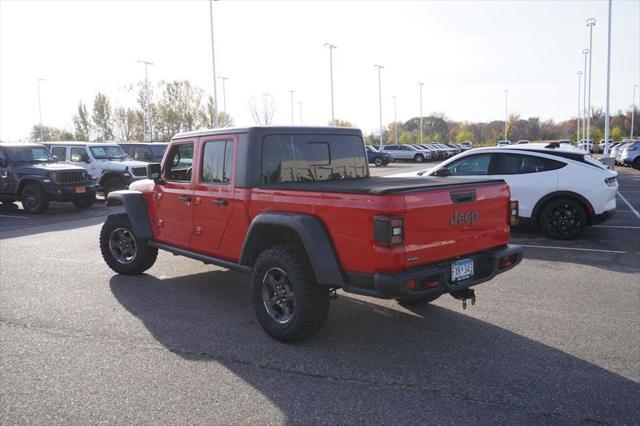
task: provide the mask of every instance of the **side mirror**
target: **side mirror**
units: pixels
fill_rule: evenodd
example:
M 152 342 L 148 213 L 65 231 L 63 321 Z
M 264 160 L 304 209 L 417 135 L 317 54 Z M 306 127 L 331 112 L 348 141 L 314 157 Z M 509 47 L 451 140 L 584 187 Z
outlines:
M 86 163 L 90 163 L 90 159 L 88 155 L 88 153 L 87 155 L 86 153 L 82 155 L 81 159 Z
M 446 167 L 442 167 L 434 172 L 433 175 L 433 176 L 444 177 L 450 176 L 451 174 L 450 170 Z
M 151 179 L 155 182 L 156 182 L 160 181 L 161 177 L 161 164 L 159 163 L 149 163 L 147 166 L 147 179 Z

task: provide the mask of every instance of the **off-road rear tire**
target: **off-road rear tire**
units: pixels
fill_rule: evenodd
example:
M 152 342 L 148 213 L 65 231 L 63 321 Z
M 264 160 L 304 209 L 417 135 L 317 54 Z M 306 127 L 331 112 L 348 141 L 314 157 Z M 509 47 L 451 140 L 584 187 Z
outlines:
M 269 335 L 275 339 L 284 342 L 292 342 L 301 341 L 314 335 L 322 328 L 327 319 L 329 307 L 329 287 L 317 284 L 312 268 L 303 252 L 303 248 L 293 245 L 279 245 L 265 249 L 255 261 L 251 275 L 251 298 L 254 312 L 260 324 Z M 291 315 L 283 315 L 287 311 Z M 283 305 L 278 308 L 277 303 Z M 274 288 L 279 286 L 280 290 Z
M 439 298 L 441 294 L 431 295 L 423 297 L 419 297 L 415 298 L 407 297 L 396 298 L 396 300 L 400 305 L 405 306 L 417 306 L 430 303 L 434 301 Z
M 152 267 L 157 257 L 158 249 L 153 247 L 148 246 L 147 241 L 137 238 L 133 230 L 129 220 L 127 214 L 116 214 L 108 217 L 100 232 L 100 247 L 103 258 L 109 267 L 114 271 L 120 274 L 131 275 L 135 275 L 140 274 Z
M 49 196 L 39 184 L 33 183 L 25 186 L 21 194 L 21 202 L 26 213 L 33 214 L 41 214 L 45 212 L 49 205 Z

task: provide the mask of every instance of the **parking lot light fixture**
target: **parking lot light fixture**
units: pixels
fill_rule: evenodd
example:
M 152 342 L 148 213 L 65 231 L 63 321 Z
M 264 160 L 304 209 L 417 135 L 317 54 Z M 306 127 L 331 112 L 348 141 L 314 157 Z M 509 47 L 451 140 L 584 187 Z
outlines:
M 590 137 L 590 128 L 591 106 L 591 91 L 592 69 L 592 52 L 593 54 L 592 45 L 592 40 L 593 28 L 597 21 L 593 18 L 588 18 L 586 24 L 589 28 L 589 67 L 588 78 L 589 82 L 588 84 L 587 115 L 586 138 L 588 144 Z
M 290 89 L 289 91 L 290 95 L 291 107 L 291 125 L 294 125 L 294 96 L 295 90 Z
M 396 96 L 392 96 L 394 103 L 394 121 L 395 139 L 395 143 L 398 144 L 398 134 L 397 115 L 397 100 Z
M 504 140 L 507 140 L 508 130 L 508 90 L 505 90 L 505 123 Z
M 138 63 L 144 64 L 145 68 L 145 88 L 144 92 L 145 100 L 145 115 L 144 138 L 145 141 L 153 141 L 152 129 L 152 125 L 150 107 L 150 100 L 149 91 L 150 93 L 148 78 L 148 65 L 155 65 L 152 62 L 144 60 L 138 60 Z
M 223 95 L 222 100 L 223 98 L 223 111 L 226 115 L 227 110 L 226 107 L 226 81 L 230 78 L 223 76 L 218 77 L 221 79 L 222 83 L 222 87 Z
M 604 138 L 605 144 L 603 154 L 604 158 L 609 157 L 609 145 L 610 123 L 610 79 L 611 57 L 611 22 L 612 0 L 609 0 L 608 5 L 608 27 L 607 29 L 608 33 L 607 56 L 606 88 L 605 118 L 605 125 Z
M 587 62 L 589 51 L 589 49 L 583 49 L 582 53 L 584 57 L 584 69 L 583 94 L 582 123 L 582 134 L 583 140 L 586 136 L 586 119 L 587 111 L 586 107 L 587 97 Z
M 637 84 L 633 86 L 632 111 L 631 114 L 631 122 L 630 139 L 634 140 L 633 139 L 634 133 L 634 120 L 636 105 L 635 101 L 636 97 L 636 88 L 638 88 L 638 84 Z
M 302 102 L 300 101 L 298 101 L 299 111 L 299 120 L 301 126 L 303 124 L 302 107 Z
M 327 46 L 329 50 L 330 74 L 330 88 L 331 110 L 331 125 L 335 125 L 334 104 L 334 90 L 333 75 L 332 52 L 336 47 L 336 46 L 328 42 L 323 44 L 326 48 Z
M 384 145 L 383 139 L 383 135 L 382 112 L 382 106 L 381 85 L 381 71 L 384 67 L 384 66 L 376 64 L 373 66 L 378 69 L 379 91 L 379 114 L 380 136 L 380 142 L 381 146 Z
M 582 71 L 578 70 L 577 72 L 578 78 L 578 105 L 576 123 L 576 144 L 578 144 L 580 139 L 580 116 L 581 104 L 580 106 L 581 100 L 581 81 Z
M 41 91 L 40 86 L 41 82 L 45 81 L 46 80 L 42 78 L 38 78 L 37 81 L 38 104 L 39 118 L 39 130 L 40 142 L 44 141 L 43 140 L 42 115 L 41 102 Z
M 218 128 L 218 109 L 217 86 L 216 70 L 215 57 L 215 52 L 213 18 L 213 0 L 209 0 L 210 12 L 210 30 L 212 62 L 213 82 L 213 87 L 214 91 L 213 95 L 214 107 L 213 128 Z
M 423 82 L 418 82 L 419 94 L 419 105 L 420 125 L 420 144 L 423 144 L 423 103 L 422 92 Z

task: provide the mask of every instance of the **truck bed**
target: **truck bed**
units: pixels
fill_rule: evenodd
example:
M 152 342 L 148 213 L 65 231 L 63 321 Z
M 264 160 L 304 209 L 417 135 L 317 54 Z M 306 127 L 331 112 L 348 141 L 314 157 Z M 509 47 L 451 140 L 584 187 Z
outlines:
M 367 177 L 369 178 L 357 179 L 331 180 L 302 182 L 290 182 L 274 184 L 262 184 L 259 188 L 268 189 L 337 193 L 380 195 L 401 193 L 431 189 L 443 189 L 461 186 L 472 186 L 481 185 L 504 184 L 502 179 L 458 179 L 431 177 L 399 178 L 389 177 Z

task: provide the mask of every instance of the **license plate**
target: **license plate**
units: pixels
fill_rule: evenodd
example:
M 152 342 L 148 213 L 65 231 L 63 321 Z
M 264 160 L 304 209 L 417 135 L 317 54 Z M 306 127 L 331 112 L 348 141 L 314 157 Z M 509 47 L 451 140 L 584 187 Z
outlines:
M 75 188 L 75 192 L 78 193 L 86 193 L 86 188 L 83 186 L 78 186 L 76 187 Z
M 451 266 L 451 279 L 453 282 L 458 281 L 473 277 L 474 273 L 474 263 L 472 259 L 466 258 L 468 259 L 462 259 L 452 263 Z

